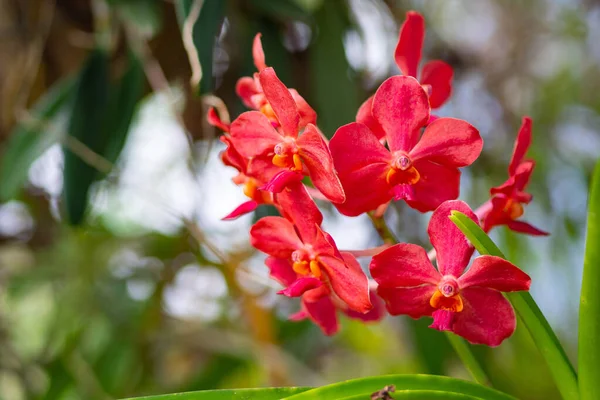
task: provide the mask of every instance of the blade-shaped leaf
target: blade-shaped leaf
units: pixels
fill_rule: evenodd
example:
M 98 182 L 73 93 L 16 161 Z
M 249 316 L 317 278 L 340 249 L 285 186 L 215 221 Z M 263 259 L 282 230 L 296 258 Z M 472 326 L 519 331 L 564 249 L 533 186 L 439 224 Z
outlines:
M 311 389 L 300 387 L 291 387 L 287 388 L 270 388 L 248 389 L 231 389 L 199 391 L 183 393 L 169 394 L 153 396 L 139 397 L 124 400 L 214 400 L 277 400 Z
M 529 292 L 515 292 L 506 294 L 513 306 L 524 322 L 538 348 L 544 357 L 553 376 L 556 384 L 564 399 L 577 399 L 579 394 L 576 373 L 559 341 L 551 327 Z M 452 211 L 450 218 L 471 242 L 480 254 L 487 254 L 504 258 L 503 254 L 478 224 L 465 215 L 457 211 Z
M 95 153 L 102 154 L 105 148 L 106 138 L 103 134 L 103 126 L 108 104 L 109 92 L 109 57 L 107 53 L 101 50 L 94 50 L 90 55 L 80 74 L 73 108 L 68 131 L 68 135 L 72 137 L 73 142 L 82 144 Z M 68 145 L 64 147 L 64 187 L 63 192 L 66 214 L 69 222 L 76 225 L 82 222 L 87 206 L 89 189 L 97 174 L 97 170 L 87 163 L 70 149 Z
M 458 400 L 474 400 L 481 399 L 481 397 L 476 397 L 464 394 L 445 392 L 446 391 L 423 390 L 404 390 L 400 391 L 396 391 L 390 394 L 394 400 L 402 399 L 419 400 L 441 399 Z M 346 397 L 339 400 L 363 400 L 367 399 L 363 393 L 361 395 Z
M 34 161 L 39 157 L 52 145 L 60 142 L 63 131 L 53 124 L 57 121 L 53 118 L 60 114 L 60 110 L 66 110 L 68 101 L 73 94 L 76 80 L 72 78 L 67 78 L 53 85 L 36 103 L 30 111 L 31 120 L 26 120 L 18 124 L 11 133 L 7 147 L 3 155 L 0 168 L 0 201 L 7 201 L 15 197 L 27 179 L 29 168 Z
M 392 395 L 395 399 L 397 393 L 416 391 L 427 391 L 442 392 L 448 396 L 455 394 L 470 396 L 477 399 L 496 400 L 502 400 L 515 399 L 512 396 L 478 384 L 458 379 L 441 376 L 429 375 L 386 375 L 345 381 L 310 390 L 285 398 L 287 400 L 327 400 L 362 397 L 368 399 L 371 394 L 381 390 L 388 385 L 394 385 L 396 392 Z
M 598 287 L 600 280 L 600 160 L 595 169 L 591 186 L 587 223 L 587 229 L 582 287 L 580 300 L 579 321 L 579 347 L 578 351 L 579 377 L 579 385 L 581 400 L 596 399 L 598 395 L 598 385 L 600 381 L 600 291 Z
M 213 75 L 213 56 L 216 39 L 225 15 L 225 7 L 227 2 L 224 0 L 180 0 L 176 2 L 176 9 L 180 27 L 183 29 L 191 13 L 198 4 L 202 5 L 197 19 L 193 25 L 192 36 L 193 43 L 197 52 L 197 59 L 200 64 L 202 72 L 202 77 L 200 82 L 198 94 L 203 94 L 211 92 L 214 88 Z

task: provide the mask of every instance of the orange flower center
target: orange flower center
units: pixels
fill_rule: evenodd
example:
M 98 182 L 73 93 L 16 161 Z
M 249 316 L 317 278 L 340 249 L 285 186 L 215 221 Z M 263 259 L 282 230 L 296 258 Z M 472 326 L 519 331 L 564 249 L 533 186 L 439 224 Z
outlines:
M 317 259 L 316 255 L 312 254 L 312 249 L 309 245 L 306 249 L 297 250 L 292 253 L 292 259 L 293 263 L 292 267 L 294 271 L 300 275 L 306 276 L 311 274 L 316 278 L 320 279 L 322 275 L 320 262 Z
M 514 220 L 518 218 L 523 215 L 524 211 L 522 204 L 515 200 L 511 198 L 509 198 L 505 205 L 503 210 L 510 218 Z
M 271 194 L 268 192 L 259 190 L 259 182 L 253 178 L 247 177 L 245 181 L 243 189 L 243 193 L 249 198 L 258 202 L 258 203 L 271 204 Z
M 387 183 L 393 186 L 404 184 L 414 185 L 420 180 L 420 175 L 417 169 L 413 165 L 412 161 L 408 155 L 404 153 L 402 153 L 394 159 L 390 165 L 390 168 L 387 173 L 386 178 Z
M 464 307 L 462 299 L 459 293 L 458 283 L 454 277 L 450 276 L 445 276 L 437 287 L 439 288 L 435 291 L 430 300 L 430 304 L 433 308 L 453 312 L 461 312 Z
M 260 107 L 260 112 L 266 116 L 270 121 L 278 121 L 273 109 L 270 104 L 269 102 L 265 102 L 265 104 Z
M 283 168 L 287 168 L 293 171 L 302 171 L 302 164 L 301 159 L 298 153 L 298 147 L 295 142 L 294 138 L 285 138 L 285 140 L 274 147 L 274 155 L 272 159 L 272 163 L 277 166 Z

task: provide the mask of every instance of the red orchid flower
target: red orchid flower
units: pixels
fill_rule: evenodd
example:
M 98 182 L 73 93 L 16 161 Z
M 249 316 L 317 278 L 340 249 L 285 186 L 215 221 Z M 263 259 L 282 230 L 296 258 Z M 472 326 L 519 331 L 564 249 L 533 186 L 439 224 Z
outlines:
M 274 70 L 270 67 L 262 70 L 259 76 L 261 85 L 277 123 L 275 124 L 261 112 L 251 111 L 241 114 L 230 126 L 231 139 L 239 153 L 245 158 L 269 157 L 274 165 L 280 168 L 280 173 L 276 174 L 265 187 L 275 193 L 279 192 L 291 182 L 301 180 L 304 175 L 309 175 L 313 183 L 330 201 L 341 203 L 345 201 L 344 191 L 335 171 L 332 159 L 325 138 L 315 125 L 309 123 L 300 135 L 300 116 L 297 105 L 286 87 L 277 77 Z
M 516 319 L 512 306 L 500 292 L 530 290 L 530 277 L 513 264 L 499 257 L 485 255 L 476 258 L 470 268 L 465 272 L 474 249 L 455 225 L 448 218 L 452 210 L 458 210 L 477 222 L 477 217 L 465 202 L 459 201 L 447 201 L 434 211 L 427 230 L 437 255 L 437 271 L 432 265 L 425 250 L 417 245 L 402 243 L 391 247 L 373 257 L 370 268 L 373 277 L 378 283 L 378 294 L 385 300 L 388 311 L 393 315 L 405 314 L 414 318 L 433 316 L 432 328 L 442 331 L 451 331 L 472 343 L 497 346 L 515 331 Z
M 373 291 L 368 292 L 373 308 L 364 314 L 353 310 L 329 289 L 327 285 L 322 284 L 313 289 L 309 289 L 301 294 L 301 310 L 288 318 L 295 321 L 310 319 L 327 335 L 334 335 L 339 329 L 339 324 L 337 314 L 339 310 L 348 317 L 366 322 L 377 322 L 385 316 L 385 307 L 382 301 L 377 297 Z M 265 262 L 270 270 L 270 276 L 286 288 L 278 293 L 292 297 L 299 295 L 297 281 L 303 277 L 295 271 L 290 260 L 280 258 L 268 257 Z M 349 253 L 341 252 L 344 261 L 348 267 L 362 274 L 362 269 L 354 257 Z
M 401 28 L 395 54 L 395 61 L 403 75 L 417 78 L 428 94 L 431 108 L 435 109 L 441 107 L 450 96 L 452 87 L 453 70 L 450 65 L 440 60 L 433 60 L 426 63 L 422 68 L 419 77 L 418 68 L 421 58 L 425 32 L 425 24 L 423 16 L 415 11 L 407 11 L 406 19 Z M 381 139 L 385 133 L 371 114 L 373 95 L 360 106 L 355 120 L 366 125 Z
M 330 293 L 338 298 L 351 309 L 360 313 L 365 313 L 373 308 L 369 295 L 368 279 L 362 270 L 352 263 L 348 264 L 337 248 L 331 236 L 320 228 L 322 216 L 316 207 L 312 208 L 312 212 L 299 213 L 305 204 L 299 204 L 290 209 L 283 203 L 282 207 L 286 212 L 290 219 L 269 216 L 261 219 L 253 225 L 250 231 L 251 245 L 272 257 L 268 260 L 279 259 L 278 265 L 284 261 L 288 263 L 297 276 L 288 286 L 283 293 L 294 297 L 301 296 L 310 291 L 321 288 L 322 292 L 320 298 Z
M 386 80 L 376 92 L 372 105 L 372 115 L 385 132 L 389 150 L 381 143 L 366 125 L 359 123 L 351 123 L 339 128 L 330 142 L 330 149 L 338 175 L 347 197 L 346 203 L 335 205 L 342 214 L 353 216 L 375 209 L 391 200 L 405 200 L 411 207 L 423 212 L 434 210 L 444 201 L 457 198 L 459 193 L 460 167 L 468 166 L 476 160 L 482 150 L 483 142 L 476 128 L 462 120 L 450 118 L 440 118 L 428 125 L 430 109 L 425 91 L 413 77 L 395 76 Z M 422 135 L 420 130 L 427 125 Z
M 509 177 L 507 181 L 501 185 L 490 190 L 492 197 L 488 203 L 484 204 L 479 214 L 482 220 L 482 229 L 488 233 L 494 226 L 505 225 L 513 231 L 537 236 L 550 234 L 537 228 L 526 222 L 517 220 L 524 212 L 523 204 L 529 204 L 532 200 L 532 195 L 524 191 L 528 184 L 535 165 L 534 160 L 525 160 L 525 155 L 532 141 L 532 119 L 524 116 L 515 144 L 512 157 L 508 169 Z
M 239 185 L 243 185 L 243 192 L 250 200 L 243 203 L 222 219 L 224 220 L 232 220 L 253 211 L 261 204 L 274 204 L 273 194 L 267 191 L 260 189 L 278 170 L 274 165 L 259 158 L 251 160 L 243 157 L 235 148 L 232 143 L 229 135 L 223 135 L 219 139 L 228 146 L 220 155 L 221 159 L 224 164 L 236 168 L 239 173 L 232 179 L 235 184 Z

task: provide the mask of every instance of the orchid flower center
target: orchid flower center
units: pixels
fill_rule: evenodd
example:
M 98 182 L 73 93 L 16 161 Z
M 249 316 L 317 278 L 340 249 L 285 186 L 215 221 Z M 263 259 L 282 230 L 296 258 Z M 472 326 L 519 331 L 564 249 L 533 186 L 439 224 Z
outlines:
M 518 218 L 523 215 L 524 211 L 523 207 L 521 203 L 511 198 L 509 198 L 503 210 L 510 218 L 510 219 L 514 220 Z
M 458 283 L 455 277 L 451 276 L 444 276 L 438 285 L 438 289 L 435 291 L 430 300 L 430 304 L 433 308 L 443 310 L 454 312 L 461 312 L 464 308 L 462 299 L 459 293 L 460 291 Z
M 243 193 L 249 198 L 261 204 L 272 204 L 272 195 L 270 192 L 261 190 L 258 188 L 261 186 L 260 182 L 253 178 L 246 177 L 244 182 Z
M 418 171 L 414 166 L 413 163 L 408 154 L 401 152 L 395 156 L 395 157 L 391 163 L 390 168 L 387 173 L 386 178 L 387 183 L 393 186 L 404 184 L 414 185 L 420 180 L 420 175 Z
M 292 268 L 297 274 L 305 276 L 311 274 L 317 278 L 321 278 L 322 275 L 320 262 L 318 260 L 316 255 L 310 245 L 306 245 L 304 248 L 296 250 L 292 253 L 291 258 L 293 262 Z
M 286 137 L 283 142 L 281 142 L 274 146 L 273 152 L 275 153 L 272 159 L 272 163 L 277 166 L 283 168 L 287 168 L 293 171 L 302 171 L 302 163 L 300 157 L 298 153 L 298 147 L 294 139 L 289 137 Z

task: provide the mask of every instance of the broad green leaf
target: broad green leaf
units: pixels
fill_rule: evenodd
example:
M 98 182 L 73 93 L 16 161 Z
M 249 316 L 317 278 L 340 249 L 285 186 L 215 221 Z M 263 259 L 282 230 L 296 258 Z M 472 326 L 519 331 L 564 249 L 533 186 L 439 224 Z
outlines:
M 455 399 L 460 400 L 465 400 L 480 399 L 482 398 L 463 394 L 446 392 L 445 391 L 423 390 L 403 390 L 390 393 L 394 400 L 402 399 L 419 400 L 442 399 L 447 399 L 451 400 Z M 367 399 L 363 393 L 361 395 L 346 397 L 339 400 L 363 400 Z
M 461 394 L 471 398 L 491 400 L 503 400 L 514 399 L 512 396 L 478 384 L 458 379 L 441 376 L 429 375 L 386 375 L 345 381 L 313 389 L 285 398 L 287 400 L 335 400 L 347 398 L 359 398 L 358 396 L 368 399 L 371 394 L 382 389 L 386 386 L 394 385 L 397 391 L 392 396 L 396 399 L 398 393 L 416 391 L 418 395 L 423 394 L 418 392 L 427 391 L 442 392 L 447 396 L 454 394 Z
M 124 146 L 131 123 L 135 114 L 137 104 L 141 97 L 144 81 L 144 70 L 141 61 L 134 54 L 130 53 L 128 68 L 121 78 L 111 89 L 108 114 L 106 119 L 107 123 L 105 130 L 107 137 L 107 143 L 106 148 L 102 154 L 109 162 L 115 163 Z
M 201 7 L 199 15 L 193 26 L 192 35 L 193 43 L 197 51 L 198 60 L 201 66 L 202 74 L 198 94 L 200 95 L 212 92 L 214 88 L 213 75 L 213 56 L 216 39 L 225 15 L 226 0 L 178 0 L 176 4 L 177 17 L 182 31 L 188 18 L 196 5 L 201 4 Z
M 216 390 L 200 391 L 152 396 L 138 397 L 124 400 L 214 400 L 278 400 L 307 390 L 310 388 L 294 387 L 287 388 L 271 388 Z
M 344 36 L 350 25 L 347 6 L 345 2 L 335 1 L 324 1 L 321 7 L 315 14 L 315 18 L 317 26 L 315 42 L 309 47 L 313 95 L 311 97 L 311 105 L 315 107 L 318 114 L 318 125 L 327 137 L 331 138 L 338 127 L 354 121 L 359 105 L 355 82 L 350 79 L 350 67 L 346 57 L 343 41 Z
M 534 341 L 545 359 L 562 396 L 566 399 L 577 399 L 579 395 L 577 375 L 557 337 L 543 314 L 529 292 L 514 292 L 505 294 L 524 322 Z M 457 211 L 452 211 L 450 218 L 471 242 L 481 255 L 490 255 L 505 258 L 503 254 L 478 224 L 465 215 Z
M 101 50 L 93 50 L 82 69 L 78 82 L 77 90 L 68 131 L 72 143 L 81 143 L 95 153 L 102 154 L 106 144 L 106 138 L 103 131 L 109 95 L 109 55 Z M 97 170 L 87 163 L 70 149 L 68 142 L 64 147 L 64 187 L 63 194 L 67 219 L 71 224 L 76 225 L 82 222 L 88 202 L 88 193 L 91 185 L 97 175 Z
M 43 154 L 52 145 L 60 142 L 63 131 L 52 125 L 56 122 L 54 118 L 63 110 L 67 108 L 68 101 L 73 92 L 75 85 L 75 79 L 67 78 L 53 85 L 36 103 L 30 111 L 32 119 L 20 122 L 12 131 L 0 165 L 0 201 L 7 201 L 17 196 L 19 190 L 27 180 L 29 168 L 33 162 Z
M 587 223 L 587 229 L 585 253 L 579 315 L 579 342 L 578 357 L 579 387 L 582 400 L 590 400 L 598 398 L 598 386 L 600 382 L 600 289 L 598 285 L 600 281 L 600 159 L 595 169 L 591 186 Z

